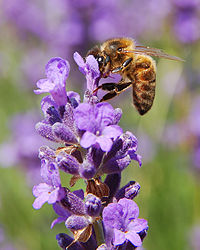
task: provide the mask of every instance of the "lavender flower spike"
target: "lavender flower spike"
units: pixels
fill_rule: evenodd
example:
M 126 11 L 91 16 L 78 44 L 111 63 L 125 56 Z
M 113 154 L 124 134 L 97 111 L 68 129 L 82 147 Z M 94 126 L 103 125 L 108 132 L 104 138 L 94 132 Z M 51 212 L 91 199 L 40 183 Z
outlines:
M 65 105 L 67 102 L 67 96 L 65 88 L 66 83 L 65 83 L 67 78 L 69 74 L 70 67 L 69 62 L 60 58 L 52 58 L 47 64 L 45 69 L 46 75 L 47 78 L 39 80 L 37 83 L 37 87 L 40 89 L 33 91 L 37 94 L 39 94 L 49 92 L 58 106 Z
M 85 60 L 76 52 L 74 58 L 87 81 L 87 89 L 84 96 L 84 102 L 80 104 L 80 96 L 74 92 L 65 92 L 65 82 L 69 72 L 68 62 L 60 58 L 52 58 L 46 66 L 46 78 L 37 82 L 38 89 L 35 93 L 51 92 L 49 96 L 44 97 L 41 103 L 41 107 L 44 114 L 44 120 L 37 123 L 36 130 L 44 137 L 59 144 L 55 149 L 44 146 L 40 148 L 39 155 L 41 162 L 41 171 L 42 183 L 33 187 L 33 194 L 36 198 L 33 204 L 34 209 L 40 209 L 45 202 L 52 205 L 57 216 L 51 224 L 51 228 L 64 221 L 66 227 L 73 233 L 74 239 L 65 234 L 58 234 L 57 239 L 59 246 L 64 249 L 105 249 L 126 248 L 134 249 L 141 246 L 148 228 L 147 221 L 143 219 L 138 219 L 139 209 L 136 203 L 132 199 L 138 194 L 140 187 L 138 183 L 131 182 L 120 189 L 121 176 L 125 168 L 130 164 L 131 160 L 136 160 L 141 166 L 141 157 L 136 153 L 138 142 L 136 137 L 130 132 L 123 133 L 122 129 L 118 124 L 122 114 L 121 108 L 114 109 L 109 103 L 99 102 L 98 97 L 93 91 L 98 85 L 101 76 L 97 62 L 93 56 L 88 56 Z M 59 171 L 63 171 L 65 175 L 71 175 L 68 186 L 75 186 L 78 179 L 84 179 L 87 186 L 84 190 L 76 190 L 72 192 L 68 189 L 62 186 Z M 103 183 L 101 177 L 106 174 L 108 175 Z

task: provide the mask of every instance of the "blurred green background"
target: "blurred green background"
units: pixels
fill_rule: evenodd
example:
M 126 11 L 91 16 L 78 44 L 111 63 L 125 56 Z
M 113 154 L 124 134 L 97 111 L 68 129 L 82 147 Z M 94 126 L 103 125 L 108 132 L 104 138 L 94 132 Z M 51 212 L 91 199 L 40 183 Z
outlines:
M 124 131 L 129 130 L 138 137 L 139 151 L 143 158 L 143 164 L 140 169 L 136 163 L 130 165 L 123 173 L 122 185 L 133 179 L 141 184 L 141 192 L 135 200 L 140 208 L 140 217 L 149 220 L 149 231 L 144 243 L 144 248 L 148 250 L 173 250 L 200 249 L 200 149 L 200 103 L 199 99 L 200 87 L 200 75 L 199 71 L 200 59 L 200 2 L 196 0 L 128 1 L 124 0 L 108 1 L 44 0 L 40 1 L 0 0 L 0 10 L 0 119 L 1 123 L 0 136 L 1 147 L 0 156 L 0 249 L 47 250 L 59 249 L 55 237 L 57 233 L 66 232 L 66 227 L 62 224 L 50 229 L 51 222 L 56 216 L 51 207 L 47 203 L 38 212 L 32 208 L 33 201 L 32 188 L 39 172 L 40 163 L 36 156 L 39 145 L 49 144 L 38 137 L 34 140 L 34 124 L 41 119 L 40 108 L 41 96 L 36 96 L 33 92 L 37 80 L 45 77 L 45 65 L 52 56 L 60 56 L 70 61 L 71 67 L 70 77 L 67 81 L 67 90 L 77 91 L 82 97 L 85 89 L 85 79 L 78 70 L 73 60 L 72 54 L 77 51 L 84 56 L 93 45 L 100 43 L 109 38 L 123 36 L 133 37 L 137 42 L 147 46 L 159 48 L 170 54 L 183 58 L 185 62 L 178 62 L 162 59 L 156 59 L 157 65 L 157 84 L 156 95 L 153 107 L 145 116 L 140 117 L 133 106 L 132 101 L 131 90 L 127 91 L 109 102 L 114 106 L 122 108 L 123 114 L 120 124 Z M 83 182 L 78 182 L 75 189 L 84 188 Z M 32 112 L 36 113 L 32 119 Z

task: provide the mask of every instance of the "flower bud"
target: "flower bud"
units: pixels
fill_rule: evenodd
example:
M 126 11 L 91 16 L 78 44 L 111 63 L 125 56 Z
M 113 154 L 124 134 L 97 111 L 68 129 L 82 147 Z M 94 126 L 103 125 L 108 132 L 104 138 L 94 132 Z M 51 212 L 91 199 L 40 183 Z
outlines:
M 68 154 L 64 152 L 62 152 L 58 154 L 57 158 L 56 158 L 59 169 L 60 169 L 65 172 L 73 175 L 77 175 L 79 174 L 79 170 L 80 164 L 76 159 L 76 158 L 71 155 Z
M 84 215 L 85 213 L 85 209 L 83 200 L 80 198 L 75 194 L 71 192 L 67 191 L 67 193 L 65 197 L 61 200 L 61 204 L 64 208 L 68 209 L 71 213 L 78 215 Z
M 92 164 L 91 163 L 91 162 L 86 159 L 81 165 L 80 169 L 79 170 L 80 176 L 84 178 L 85 179 L 92 179 L 94 176 L 96 172 L 95 166 Z
M 68 247 L 73 241 L 73 238 L 72 238 L 66 234 L 64 233 L 58 233 L 60 234 L 56 235 L 56 239 L 58 243 L 59 246 L 63 249 L 67 249 Z M 75 243 L 71 245 L 69 249 L 70 250 L 79 250 L 83 249 L 79 242 L 74 242 Z
M 87 227 L 89 225 L 89 221 L 88 220 L 85 216 L 81 216 L 73 215 L 69 217 L 68 218 L 65 223 L 65 225 L 68 229 L 78 231 L 76 230 L 80 230 Z
M 67 126 L 62 123 L 58 122 L 56 122 L 53 126 L 52 128 L 53 132 L 55 135 L 57 139 L 69 144 L 76 144 L 77 142 L 76 136 L 74 134 Z
M 38 122 L 35 127 L 36 131 L 43 137 L 51 141 L 57 141 L 52 131 L 52 129 L 51 125 L 43 123 L 44 122 Z
M 119 200 L 123 198 L 131 199 L 135 198 L 138 194 L 140 189 L 140 187 L 139 183 L 138 183 L 134 181 L 130 181 L 128 184 L 123 187 L 117 192 L 116 196 L 115 196 L 117 200 Z
M 39 158 L 41 159 L 45 158 L 44 159 L 52 160 L 55 156 L 55 151 L 47 146 L 41 146 L 39 149 Z
M 85 207 L 86 213 L 90 216 L 97 217 L 99 215 L 101 208 L 101 200 L 96 196 L 92 194 L 88 194 L 85 201 Z

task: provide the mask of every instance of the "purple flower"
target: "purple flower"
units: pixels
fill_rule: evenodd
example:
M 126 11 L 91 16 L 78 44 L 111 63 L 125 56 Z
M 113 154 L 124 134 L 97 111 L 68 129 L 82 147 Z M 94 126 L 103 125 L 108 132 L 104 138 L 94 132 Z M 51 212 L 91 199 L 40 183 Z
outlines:
M 36 198 L 32 206 L 36 209 L 40 209 L 45 202 L 48 202 L 49 204 L 53 204 L 58 201 L 59 201 L 64 198 L 65 194 L 66 193 L 65 188 L 61 187 L 61 183 L 58 168 L 55 163 L 51 162 L 49 162 L 46 160 L 42 160 L 41 173 L 42 178 L 46 182 L 40 184 L 33 187 L 33 194 Z
M 138 234 L 143 231 L 148 229 L 148 225 L 146 220 L 138 218 L 139 214 L 139 209 L 137 205 L 134 201 L 124 198 L 117 203 L 110 203 L 103 211 L 103 222 L 106 230 L 112 229 L 113 231 L 113 242 L 114 246 L 116 246 L 121 245 L 127 241 L 129 241 L 136 247 L 138 247 L 142 245 L 142 241 L 140 235 Z
M 79 66 L 79 70 L 86 76 L 87 84 L 87 89 L 91 91 L 92 91 L 96 88 L 97 88 L 100 75 L 100 73 L 98 63 L 94 56 L 90 55 L 86 58 L 86 62 L 78 53 L 79 52 L 75 52 L 74 55 L 74 59 L 78 66 Z
M 115 111 L 110 104 L 106 103 L 98 103 L 97 105 L 93 105 L 84 103 L 78 106 L 75 110 L 75 119 L 77 126 L 80 130 L 85 131 L 81 139 L 80 143 L 82 147 L 87 148 L 95 144 L 99 145 L 102 150 L 108 152 L 112 146 L 113 143 L 113 139 L 115 139 L 122 134 L 122 129 L 117 125 L 115 125 Z
M 200 28 L 199 30 L 200 24 L 200 20 L 198 16 L 193 13 L 189 13 L 186 11 L 184 12 L 180 12 L 176 14 L 174 28 L 174 32 L 179 40 L 184 43 L 190 43 L 194 42 L 200 38 Z
M 67 102 L 67 96 L 65 88 L 66 84 L 66 80 L 69 74 L 70 66 L 68 62 L 69 61 L 64 60 L 61 58 L 53 58 L 47 63 L 45 71 L 46 75 L 47 78 L 39 80 L 37 83 L 37 87 L 40 89 L 33 91 L 37 94 L 39 94 L 49 92 L 52 96 L 57 105 L 62 106 L 60 105 L 65 105 Z
M 118 173 L 125 169 L 129 164 L 130 164 L 131 160 L 135 160 L 139 163 L 140 167 L 142 163 L 141 160 L 141 156 L 137 154 L 136 155 L 137 145 L 138 144 L 137 139 L 131 132 L 127 131 L 127 132 L 123 134 L 115 140 L 110 150 L 104 158 L 104 160 L 103 164 L 101 168 L 101 172 L 104 173 L 110 174 L 114 173 Z

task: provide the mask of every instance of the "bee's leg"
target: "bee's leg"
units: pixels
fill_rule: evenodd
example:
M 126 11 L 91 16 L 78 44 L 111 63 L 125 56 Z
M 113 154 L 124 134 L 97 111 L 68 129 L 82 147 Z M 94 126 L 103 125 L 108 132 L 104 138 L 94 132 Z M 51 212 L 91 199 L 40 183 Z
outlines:
M 110 99 L 111 99 L 117 95 L 117 92 L 113 91 L 110 92 L 105 95 L 104 95 L 100 101 L 100 102 L 109 100 Z
M 116 87 L 112 90 L 110 90 L 110 92 L 103 96 L 101 100 L 100 101 L 100 102 L 105 101 L 111 99 L 116 96 L 123 92 L 124 91 L 132 85 L 132 82 L 124 83 L 123 82 L 123 81 L 118 82 L 120 83 L 115 83 L 114 87 Z M 109 89 L 105 89 L 103 90 L 107 90 Z
M 120 81 L 120 82 L 116 84 L 116 88 L 115 89 L 118 94 L 119 94 L 129 88 L 132 84 L 132 82 L 123 82 L 123 80 Z
M 122 71 L 132 62 L 133 58 L 128 58 L 121 66 L 116 68 L 113 70 L 112 69 L 112 73 L 118 73 Z
M 97 87 L 93 92 L 94 93 L 100 89 L 107 91 L 111 91 L 115 89 L 117 84 L 118 83 L 103 83 L 103 84 Z

